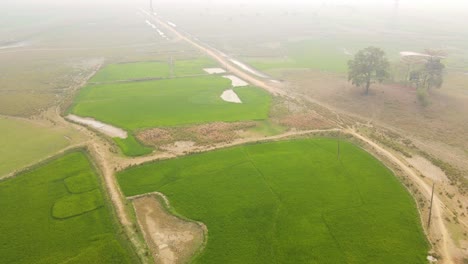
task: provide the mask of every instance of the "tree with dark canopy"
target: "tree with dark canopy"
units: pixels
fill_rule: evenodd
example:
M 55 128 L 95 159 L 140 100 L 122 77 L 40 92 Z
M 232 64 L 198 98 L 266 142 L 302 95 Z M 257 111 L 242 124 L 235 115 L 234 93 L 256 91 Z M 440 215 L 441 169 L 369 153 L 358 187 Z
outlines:
M 348 81 L 351 81 L 353 85 L 360 87 L 364 85 L 366 89 L 366 95 L 368 95 L 371 84 L 377 82 L 381 83 L 388 77 L 388 73 L 389 63 L 385 55 L 385 53 L 382 49 L 375 47 L 368 47 L 356 53 L 353 59 L 348 62 Z

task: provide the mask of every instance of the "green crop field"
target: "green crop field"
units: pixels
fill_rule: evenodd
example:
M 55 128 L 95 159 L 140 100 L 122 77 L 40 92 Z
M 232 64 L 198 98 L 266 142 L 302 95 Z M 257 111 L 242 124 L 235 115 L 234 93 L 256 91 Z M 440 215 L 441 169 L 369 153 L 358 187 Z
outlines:
M 124 139 L 114 138 L 115 142 L 126 156 L 141 156 L 152 152 L 152 148 L 145 146 L 133 136 L 133 132 L 139 129 L 154 127 L 162 127 L 187 125 L 219 121 L 265 120 L 268 116 L 271 98 L 266 92 L 254 87 L 246 87 L 235 89 L 244 104 L 236 104 L 224 102 L 220 97 L 224 90 L 231 87 L 230 81 L 219 76 L 210 76 L 202 69 L 206 67 L 216 67 L 216 62 L 206 57 L 198 57 L 191 59 L 169 59 L 165 62 L 141 62 L 110 64 L 103 68 L 91 79 L 89 84 L 81 90 L 70 111 L 77 115 L 91 117 L 127 130 L 130 138 Z M 150 81 L 146 78 L 161 78 L 161 80 Z M 114 83 L 123 80 L 135 82 Z
M 330 40 L 305 40 L 297 42 L 284 44 L 285 49 L 287 52 L 287 56 L 259 58 L 246 58 L 246 61 L 255 67 L 262 70 L 281 69 L 303 68 L 342 73 L 347 71 L 347 60 L 351 59 L 351 56 L 344 53 L 344 47 L 340 47 L 337 42 Z
M 121 150 L 126 156 L 130 156 L 132 157 L 145 155 L 150 153 L 154 150 L 152 148 L 145 146 L 134 137 L 133 134 L 129 133 L 127 138 L 126 139 L 116 138 L 113 139 L 118 146 L 119 146 Z
M 168 62 L 135 62 L 137 63 L 132 63 L 110 64 L 106 66 L 97 73 L 90 81 L 93 82 L 104 82 L 122 80 L 136 79 L 151 78 L 165 78 L 169 77 L 170 68 L 169 67 Z
M 194 263 L 357 263 L 426 263 L 425 257 L 429 247 L 421 227 L 418 212 L 411 196 L 390 170 L 369 154 L 350 143 L 341 142 L 341 159 L 337 160 L 337 144 L 335 140 L 320 138 L 247 145 L 148 164 L 129 169 L 118 174 L 118 180 L 125 195 L 129 196 L 156 191 L 164 193 L 171 202 L 173 212 L 182 216 L 205 223 L 208 229 L 208 242 L 203 252 L 194 259 Z
M 230 87 L 230 81 L 218 76 L 204 76 L 198 77 L 129 83 L 94 85 L 88 85 L 81 90 L 71 111 L 76 115 L 92 117 L 96 119 L 131 131 L 142 128 L 174 126 L 219 121 L 263 120 L 267 118 L 271 99 L 267 92 L 255 87 L 247 87 L 237 88 L 236 91 L 243 103 L 239 104 L 229 103 L 222 100 L 220 96 L 224 90 Z
M 13 264 L 48 263 L 135 263 L 135 257 L 121 237 L 117 233 L 117 226 L 99 182 L 99 178 L 92 168 L 85 154 L 81 152 L 72 152 L 48 162 L 13 178 L 0 182 L 0 207 L 3 213 L 0 219 L 1 244 L 0 249 L 1 262 Z
M 1 133 L 0 142 L 0 176 L 4 175 L 18 169 L 31 164 L 52 154 L 68 146 L 71 142 L 65 136 L 74 141 L 78 141 L 79 137 L 77 133 L 71 129 L 57 128 L 52 128 L 41 125 L 25 120 L 0 117 L 0 129 Z
M 174 65 L 174 74 L 177 76 L 198 75 L 196 74 L 206 74 L 206 73 L 203 69 L 203 68 L 214 67 L 218 67 L 216 63 L 212 60 L 208 58 L 204 57 L 199 58 L 190 60 L 175 60 Z

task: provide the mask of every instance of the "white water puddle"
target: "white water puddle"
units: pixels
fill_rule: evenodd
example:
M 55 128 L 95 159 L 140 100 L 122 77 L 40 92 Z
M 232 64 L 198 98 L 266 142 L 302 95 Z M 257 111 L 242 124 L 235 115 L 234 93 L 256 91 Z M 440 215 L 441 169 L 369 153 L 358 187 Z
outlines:
M 226 71 L 224 69 L 220 68 L 204 68 L 203 70 L 209 74 L 216 74 L 225 73 Z
M 116 137 L 124 139 L 128 137 L 128 135 L 126 131 L 122 129 L 113 126 L 96 120 L 92 118 L 86 118 L 70 114 L 70 115 L 65 116 L 67 117 L 65 118 L 80 124 L 87 125 L 95 129 L 104 134 L 113 138 Z
M 224 101 L 232 103 L 242 103 L 242 102 L 238 96 L 234 91 L 235 90 L 230 89 L 225 91 L 224 91 L 222 95 L 220 96 Z
M 244 70 L 255 75 L 259 77 L 265 78 L 269 77 L 257 71 L 241 62 L 231 58 L 229 58 L 230 61 Z
M 407 162 L 409 163 L 426 177 L 428 177 L 435 181 L 446 181 L 447 177 L 445 173 L 438 167 L 434 165 L 428 160 L 423 157 L 419 156 L 414 156 L 410 158 L 406 158 Z
M 177 28 L 176 24 L 173 23 L 169 21 L 166 22 L 171 26 L 175 28 L 176 26 Z
M 404 57 L 409 56 L 415 56 L 426 57 L 430 57 L 430 55 L 416 52 L 408 51 L 401 51 L 400 54 L 400 56 Z
M 268 80 L 273 83 L 280 84 L 278 83 L 282 83 L 280 81 L 272 79 Z
M 18 42 L 20 43 L 9 44 L 1 46 L 0 44 L 0 50 L 6 49 L 19 48 L 27 46 L 28 45 L 24 42 Z
M 236 76 L 232 75 L 224 75 L 223 78 L 226 78 L 231 80 L 232 84 L 233 87 L 237 87 L 248 86 L 249 84 L 243 80 Z

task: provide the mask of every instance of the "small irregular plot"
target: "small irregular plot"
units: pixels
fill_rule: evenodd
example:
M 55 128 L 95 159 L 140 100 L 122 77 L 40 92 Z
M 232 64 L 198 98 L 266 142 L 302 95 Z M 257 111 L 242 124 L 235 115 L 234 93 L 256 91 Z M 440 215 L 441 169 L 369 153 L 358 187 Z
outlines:
M 248 86 L 249 84 L 243 80 L 238 77 L 234 75 L 225 75 L 222 77 L 231 80 L 232 83 L 232 87 L 239 87 Z
M 196 223 L 183 220 L 169 213 L 162 203 L 163 199 L 154 195 L 133 198 L 133 202 L 138 220 L 143 229 L 146 239 L 154 254 L 154 257 L 157 263 L 167 264 L 186 263 L 190 260 L 194 253 L 202 246 L 204 238 L 204 232 L 201 226 Z
M 203 70 L 209 74 L 216 74 L 225 73 L 226 71 L 224 69 L 220 68 L 204 68 Z
M 238 96 L 235 92 L 234 90 L 230 89 L 225 91 L 224 91 L 221 97 L 224 101 L 234 103 L 242 103 L 241 99 Z

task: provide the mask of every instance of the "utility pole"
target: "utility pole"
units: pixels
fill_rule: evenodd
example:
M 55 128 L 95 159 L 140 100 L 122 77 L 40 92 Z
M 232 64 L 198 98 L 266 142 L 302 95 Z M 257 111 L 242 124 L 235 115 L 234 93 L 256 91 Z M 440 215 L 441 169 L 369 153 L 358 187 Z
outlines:
M 430 205 L 429 215 L 427 227 L 428 233 L 429 231 L 431 221 L 433 202 L 434 191 L 435 187 L 435 183 L 433 183 L 432 190 Z
M 337 159 L 340 160 L 340 137 L 341 131 L 338 131 L 338 138 L 337 153 Z

